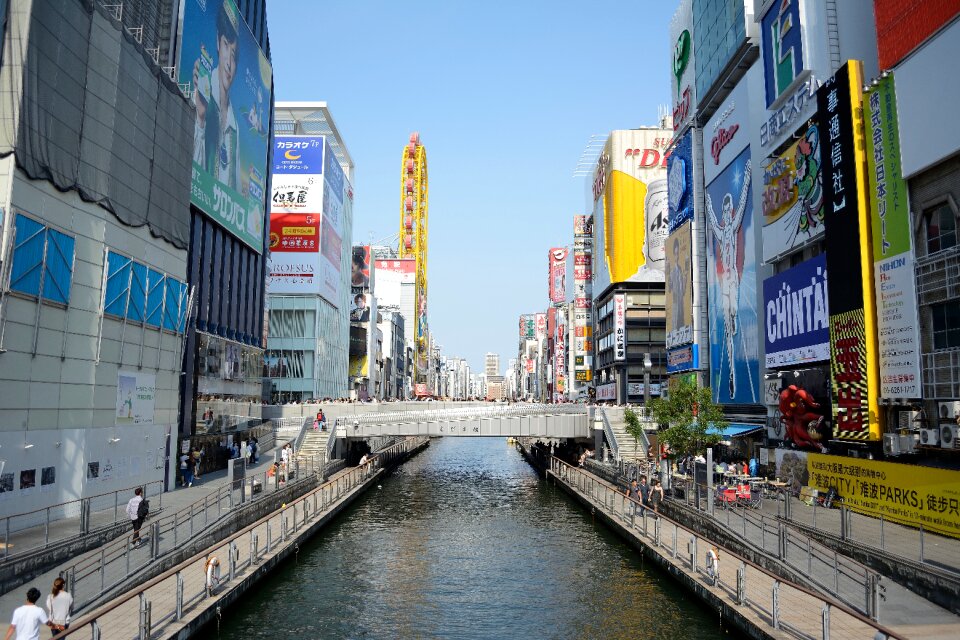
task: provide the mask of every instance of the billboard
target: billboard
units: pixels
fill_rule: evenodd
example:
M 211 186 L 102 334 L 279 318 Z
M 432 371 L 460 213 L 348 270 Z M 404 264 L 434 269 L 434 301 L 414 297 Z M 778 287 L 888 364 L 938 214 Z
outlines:
M 543 339 L 546 337 L 547 325 L 547 313 L 537 313 L 535 316 L 535 337 L 538 341 Z
M 371 254 L 369 245 L 352 247 L 351 273 L 351 291 L 354 295 L 358 293 L 369 292 L 371 289 L 371 270 L 370 266 Z
M 677 132 L 690 121 L 697 101 L 696 88 L 694 83 L 695 69 L 695 59 L 692 34 L 693 26 L 693 13 L 692 0 L 681 0 L 670 24 L 670 42 L 673 47 L 671 59 L 672 113 L 673 129 Z
M 191 87 L 196 111 L 190 202 L 259 254 L 263 249 L 263 231 L 272 89 L 272 67 L 232 0 L 185 0 L 180 41 L 178 83 Z
M 830 360 L 829 312 L 826 256 L 821 254 L 794 267 L 770 277 L 763 281 L 763 293 L 765 320 L 765 362 L 767 369 L 821 361 Z
M 536 333 L 536 325 L 535 314 L 524 314 L 520 316 L 519 325 L 519 335 L 520 339 L 535 339 Z
M 811 123 L 801 135 L 799 140 L 791 145 L 768 165 L 763 174 L 762 201 L 763 226 L 762 233 L 764 262 L 770 262 L 821 235 L 824 230 L 824 206 L 821 164 L 821 131 L 815 123 Z
M 667 373 L 670 374 L 693 370 L 699 368 L 699 348 L 697 344 L 690 344 L 685 346 L 669 349 L 667 353 Z
M 830 316 L 831 368 L 834 425 L 837 437 L 860 440 L 879 440 L 882 429 L 879 421 L 876 334 L 870 220 L 867 203 L 862 101 L 862 64 L 853 60 L 844 64 L 817 92 L 818 124 L 830 146 L 822 155 L 826 232 L 825 238 L 828 272 L 843 275 L 835 278 L 828 290 Z
M 741 150 L 750 143 L 750 103 L 748 90 L 749 78 L 744 76 L 737 84 L 703 128 L 703 160 L 704 184 L 710 184 L 739 155 Z
M 866 150 L 871 220 L 874 276 L 876 291 L 880 397 L 899 398 L 921 398 L 919 324 L 907 185 L 902 176 L 894 75 L 881 78 L 864 96 L 867 129 Z
M 370 294 L 364 293 L 357 293 L 352 296 L 350 314 L 350 321 L 364 323 L 369 322 L 370 318 Z
M 960 11 L 960 4 L 955 0 L 934 2 L 894 0 L 873 0 L 879 58 L 879 66 L 881 70 L 891 69 L 901 61 L 913 50 L 955 17 Z
M 619 130 L 611 133 L 595 168 L 593 186 L 595 247 L 597 260 L 594 268 L 596 291 L 600 292 L 613 282 L 663 282 L 665 265 L 665 244 L 667 233 L 667 183 L 666 178 L 667 150 L 671 141 L 671 130 L 649 129 Z
M 403 284 L 413 285 L 415 281 L 416 269 L 416 260 L 412 258 L 406 259 L 387 259 L 374 261 L 376 280 L 374 290 L 378 300 L 378 306 L 383 307 L 390 306 L 400 308 L 401 304 Z
M 692 219 L 694 214 L 693 187 L 693 136 L 691 132 L 687 132 L 675 145 L 668 158 L 667 167 L 668 197 L 668 231 L 672 232 L 685 222 Z
M 578 214 L 574 216 L 574 236 L 592 236 L 593 230 L 593 223 L 592 216 L 582 215 Z
M 801 31 L 800 0 L 779 0 L 771 5 L 760 20 L 761 32 L 761 43 L 765 86 L 766 106 L 770 107 L 785 93 L 792 88 L 804 70 L 804 51 Z
M 750 152 L 749 146 L 731 161 L 706 189 L 708 305 L 710 340 L 710 384 L 715 402 L 727 404 L 751 404 L 760 402 L 758 348 L 758 325 L 756 309 L 756 249 L 754 239 L 753 205 L 750 191 L 752 174 Z
M 666 307 L 666 347 L 669 348 L 693 342 L 693 291 L 692 268 L 692 242 L 691 223 L 686 223 L 671 233 L 667 240 Z
M 827 491 L 833 486 L 842 498 L 844 507 L 873 516 L 954 537 L 960 539 L 960 471 L 866 459 L 833 456 L 811 453 L 806 456 L 809 485 L 821 491 Z
M 766 382 L 774 384 L 777 395 L 774 405 L 778 410 L 778 417 L 769 424 L 768 435 L 773 439 L 792 443 L 796 448 L 822 452 L 826 452 L 826 445 L 832 436 L 829 395 L 829 375 L 826 367 L 800 370 Z
M 548 257 L 549 297 L 551 303 L 561 303 L 565 301 L 566 297 L 566 261 L 568 253 L 567 249 L 563 247 L 557 248 L 550 248 Z
M 115 419 L 115 425 L 153 424 L 155 418 L 156 376 L 152 374 L 120 370 L 117 375 L 116 414 Z
M 615 294 L 613 297 L 613 324 L 614 346 L 614 361 L 622 361 L 626 359 L 626 311 L 626 298 L 625 294 Z
M 302 214 L 294 213 L 272 213 L 270 219 L 270 247 L 271 259 L 267 284 L 269 293 L 285 293 L 308 294 L 317 293 L 319 289 L 319 275 L 320 215 L 313 213 Z

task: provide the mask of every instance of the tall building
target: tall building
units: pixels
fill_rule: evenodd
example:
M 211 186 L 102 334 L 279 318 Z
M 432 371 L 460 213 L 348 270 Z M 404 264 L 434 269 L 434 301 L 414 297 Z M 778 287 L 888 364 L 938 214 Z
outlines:
M 325 102 L 278 102 L 274 114 L 275 139 L 272 154 L 273 173 L 270 222 L 270 263 L 268 273 L 268 344 L 263 367 L 270 387 L 267 395 L 276 403 L 348 396 L 348 365 L 350 349 L 350 315 L 355 301 L 351 278 L 369 279 L 369 265 L 353 271 L 351 244 L 354 164 Z M 358 293 L 363 294 L 370 289 L 359 282 Z
M 485 374 L 488 376 L 494 376 L 499 375 L 499 354 L 490 352 L 485 354 Z

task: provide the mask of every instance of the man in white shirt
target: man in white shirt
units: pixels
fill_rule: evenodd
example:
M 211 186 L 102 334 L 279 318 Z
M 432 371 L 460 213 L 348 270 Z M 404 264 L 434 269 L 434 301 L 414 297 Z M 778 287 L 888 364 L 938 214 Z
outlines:
M 135 488 L 135 495 L 128 502 L 126 509 L 126 513 L 131 520 L 133 527 L 133 536 L 132 541 L 135 547 L 140 545 L 140 531 L 145 517 L 141 517 L 139 510 L 140 504 L 143 500 L 142 495 L 142 488 Z
M 290 444 L 285 444 L 281 451 L 281 462 L 285 465 L 289 464 L 290 458 Z
M 25 604 L 15 609 L 12 619 L 4 640 L 10 640 L 16 632 L 16 640 L 39 640 L 41 627 L 45 625 L 49 627 L 51 624 L 45 611 L 36 604 L 42 594 L 35 588 L 30 588 L 27 593 L 27 600 Z

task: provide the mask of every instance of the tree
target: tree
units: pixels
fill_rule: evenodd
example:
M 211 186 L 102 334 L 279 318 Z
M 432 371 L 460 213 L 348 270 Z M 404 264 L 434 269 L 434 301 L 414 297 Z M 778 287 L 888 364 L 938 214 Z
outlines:
M 728 425 L 721 408 L 713 402 L 711 389 L 707 387 L 698 387 L 695 382 L 680 378 L 671 381 L 667 398 L 654 398 L 650 404 L 650 409 L 656 422 L 666 428 L 658 432 L 659 441 L 669 446 L 675 456 L 695 455 L 705 452 L 706 448 L 718 444 L 721 439 L 721 435 Z M 713 426 L 712 433 L 707 432 Z
M 634 455 L 636 458 L 637 448 L 638 444 L 644 433 L 644 427 L 636 413 L 631 409 L 628 408 L 624 410 L 625 430 L 635 441 L 635 448 Z

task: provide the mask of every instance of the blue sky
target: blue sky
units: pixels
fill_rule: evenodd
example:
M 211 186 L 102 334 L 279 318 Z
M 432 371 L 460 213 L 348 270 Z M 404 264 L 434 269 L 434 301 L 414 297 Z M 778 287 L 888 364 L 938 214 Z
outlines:
M 542 311 L 547 307 L 547 250 L 572 243 L 572 215 L 585 211 L 585 179 L 571 176 L 590 135 L 657 123 L 658 106 L 670 104 L 668 23 L 677 4 L 671 0 L 605 2 L 529 1 L 502 2 L 325 0 L 321 2 L 274 0 L 267 6 L 277 100 L 325 100 L 356 164 L 353 244 L 375 241 L 398 232 L 400 156 L 411 131 L 418 130 L 427 150 L 430 184 L 428 277 L 430 328 L 446 354 L 466 357 L 475 370 L 482 369 L 485 352 L 499 352 L 503 366 L 516 355 L 518 314 Z

